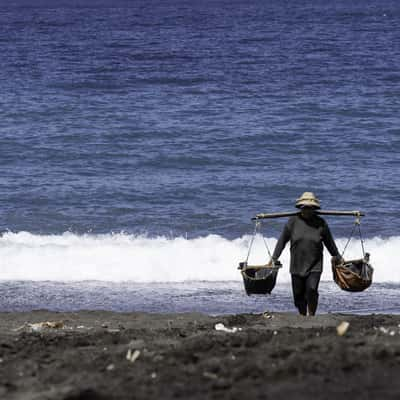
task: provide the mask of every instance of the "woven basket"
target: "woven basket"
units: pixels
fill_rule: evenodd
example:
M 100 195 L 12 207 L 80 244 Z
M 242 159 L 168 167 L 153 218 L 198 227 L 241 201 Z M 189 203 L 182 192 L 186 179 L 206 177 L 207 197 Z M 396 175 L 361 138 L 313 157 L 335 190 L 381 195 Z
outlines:
M 372 266 L 364 259 L 359 259 L 345 262 L 340 264 L 336 264 L 332 261 L 332 268 L 333 276 L 334 280 L 339 287 L 343 290 L 351 292 L 360 292 L 365 290 L 372 284 L 373 270 Z
M 281 268 L 281 263 L 276 263 L 273 267 L 265 266 L 250 266 L 245 263 L 241 263 L 240 267 L 245 289 L 247 295 L 258 294 L 270 294 L 275 286 L 279 268 Z

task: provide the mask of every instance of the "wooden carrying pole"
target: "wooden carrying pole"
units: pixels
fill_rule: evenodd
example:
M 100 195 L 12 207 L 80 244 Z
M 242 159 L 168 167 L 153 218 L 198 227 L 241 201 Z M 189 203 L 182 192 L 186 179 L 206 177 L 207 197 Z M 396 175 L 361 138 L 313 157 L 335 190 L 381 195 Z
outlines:
M 351 216 L 360 217 L 365 216 L 365 213 L 364 213 L 360 211 L 347 211 L 325 210 L 316 210 L 316 213 L 320 215 L 346 216 Z M 268 219 L 280 218 L 298 215 L 301 211 L 295 211 L 293 212 L 270 213 L 262 214 L 257 214 L 256 217 L 253 217 L 252 220 Z
M 349 216 L 362 217 L 366 214 L 360 211 L 345 211 L 325 210 L 317 210 L 317 214 L 324 215 L 344 216 Z
M 297 212 L 289 212 L 275 213 L 261 214 L 257 214 L 256 217 L 253 217 L 252 220 L 266 219 L 270 219 L 286 217 L 298 215 L 299 214 L 298 210 Z

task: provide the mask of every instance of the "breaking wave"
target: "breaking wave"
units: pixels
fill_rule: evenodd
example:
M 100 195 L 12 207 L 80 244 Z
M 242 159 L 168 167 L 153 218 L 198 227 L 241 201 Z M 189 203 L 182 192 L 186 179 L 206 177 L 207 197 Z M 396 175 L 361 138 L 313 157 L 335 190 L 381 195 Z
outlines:
M 236 265 L 246 258 L 250 236 L 244 236 L 231 241 L 216 234 L 193 239 L 160 237 L 154 238 L 126 234 L 78 235 L 67 233 L 60 235 L 36 235 L 26 232 L 13 233 L 7 232 L 0 239 L 0 280 L 67 281 L 82 281 L 86 280 L 152 282 L 213 281 L 233 281 L 242 279 Z M 400 282 L 400 270 L 395 261 L 400 250 L 400 237 L 376 238 L 365 240 L 365 248 L 371 255 L 371 262 L 375 269 L 374 281 L 379 282 Z M 261 237 L 256 237 L 249 262 L 254 263 L 265 263 L 269 259 Z M 284 266 L 279 275 L 278 282 L 288 282 L 290 277 L 288 270 L 289 255 L 288 246 L 280 258 Z M 346 259 L 361 257 L 360 243 L 354 240 L 350 244 L 346 252 Z M 325 268 L 322 279 L 331 280 L 329 253 L 325 250 Z M 272 250 L 276 243 L 276 238 L 267 238 L 267 244 Z M 338 249 L 343 249 L 347 239 L 337 239 Z

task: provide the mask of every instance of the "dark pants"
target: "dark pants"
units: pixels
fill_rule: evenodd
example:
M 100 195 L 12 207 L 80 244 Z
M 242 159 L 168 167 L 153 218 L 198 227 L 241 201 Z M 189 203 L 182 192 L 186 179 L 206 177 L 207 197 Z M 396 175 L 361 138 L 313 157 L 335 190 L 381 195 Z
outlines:
M 295 305 L 299 311 L 299 313 L 303 315 L 307 315 L 307 308 L 310 315 L 314 315 L 317 309 L 318 303 L 318 287 L 320 280 L 321 273 L 317 272 L 312 272 L 304 277 L 292 274 L 292 286 L 294 301 Z

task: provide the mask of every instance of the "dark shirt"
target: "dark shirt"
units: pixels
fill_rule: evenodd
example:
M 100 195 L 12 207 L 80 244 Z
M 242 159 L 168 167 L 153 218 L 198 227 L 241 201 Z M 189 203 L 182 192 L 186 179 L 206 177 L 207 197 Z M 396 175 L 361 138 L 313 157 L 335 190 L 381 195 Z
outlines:
M 285 227 L 279 239 L 272 257 L 275 261 L 279 258 L 287 242 L 290 240 L 290 252 L 291 256 L 290 263 L 290 273 L 295 275 L 306 276 L 311 272 L 322 272 L 323 256 L 323 244 L 325 245 L 332 256 L 339 256 L 339 253 L 327 224 L 322 218 L 316 215 L 307 220 L 299 214 L 290 218 Z

